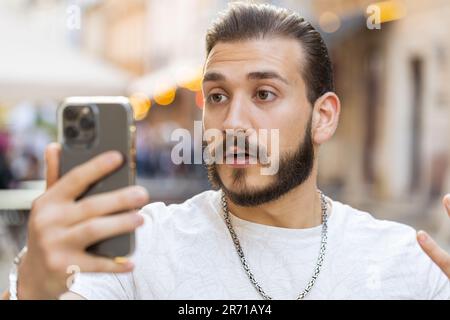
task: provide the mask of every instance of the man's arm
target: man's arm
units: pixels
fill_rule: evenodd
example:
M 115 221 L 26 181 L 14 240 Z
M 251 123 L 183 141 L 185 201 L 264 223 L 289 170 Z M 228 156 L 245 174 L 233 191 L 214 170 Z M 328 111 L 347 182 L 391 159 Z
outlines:
M 419 231 L 417 234 L 417 239 L 420 245 L 424 251 L 439 267 L 447 276 L 450 280 L 450 254 L 443 249 L 424 231 Z M 450 218 L 450 194 L 447 194 L 443 199 L 443 204 Z

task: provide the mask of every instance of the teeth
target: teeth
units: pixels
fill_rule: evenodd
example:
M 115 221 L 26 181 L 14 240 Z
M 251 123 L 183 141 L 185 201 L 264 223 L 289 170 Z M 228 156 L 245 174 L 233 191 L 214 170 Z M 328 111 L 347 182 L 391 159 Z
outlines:
M 241 157 L 248 157 L 248 158 L 252 157 L 249 153 L 245 153 L 244 152 L 240 153 L 228 153 L 227 152 L 226 157 L 232 157 L 236 158 Z

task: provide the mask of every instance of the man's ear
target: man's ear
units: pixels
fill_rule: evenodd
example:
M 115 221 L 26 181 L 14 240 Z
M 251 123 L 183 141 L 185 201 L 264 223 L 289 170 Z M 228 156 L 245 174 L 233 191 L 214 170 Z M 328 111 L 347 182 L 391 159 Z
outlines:
M 327 92 L 316 100 L 314 104 L 312 122 L 312 137 L 315 144 L 319 145 L 329 140 L 334 134 L 337 128 L 340 112 L 340 101 L 338 96 L 333 92 Z

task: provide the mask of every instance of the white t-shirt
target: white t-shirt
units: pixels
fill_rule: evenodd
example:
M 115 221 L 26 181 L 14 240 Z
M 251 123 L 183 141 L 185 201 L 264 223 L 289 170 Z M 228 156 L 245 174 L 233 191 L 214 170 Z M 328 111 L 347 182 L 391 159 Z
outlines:
M 219 191 L 207 191 L 193 197 L 182 204 L 166 205 L 160 202 L 147 205 L 141 211 L 145 218 L 145 223 L 137 232 L 137 247 L 132 259 L 136 266 L 132 273 L 122 274 L 79 274 L 70 290 L 88 299 L 261 299 L 244 272 L 222 215 Z M 328 227 L 328 243 L 322 269 L 307 299 L 450 299 L 450 281 L 417 244 L 414 229 L 402 224 L 374 219 L 370 214 L 355 209 L 333 200 Z M 321 226 L 305 229 L 289 229 L 257 224 L 231 216 L 231 220 L 239 238 L 250 267 L 262 288 L 275 299 L 295 299 L 309 281 L 317 261 L 321 237 Z

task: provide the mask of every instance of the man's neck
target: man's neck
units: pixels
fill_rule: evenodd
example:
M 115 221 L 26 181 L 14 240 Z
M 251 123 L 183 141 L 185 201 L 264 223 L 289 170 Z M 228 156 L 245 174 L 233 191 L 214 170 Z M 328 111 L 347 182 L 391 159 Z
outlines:
M 297 229 L 309 228 L 317 226 L 321 224 L 321 207 L 320 196 L 317 191 L 316 182 L 312 174 L 309 179 L 280 198 L 269 203 L 253 207 L 247 207 L 239 206 L 228 200 L 229 208 L 233 215 L 241 219 L 261 224 L 279 227 Z

